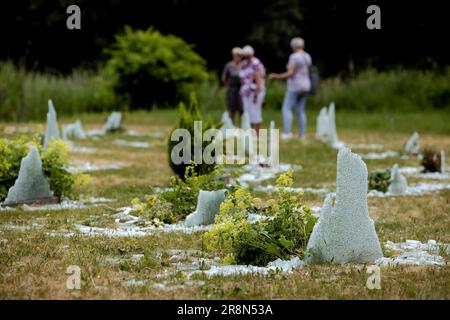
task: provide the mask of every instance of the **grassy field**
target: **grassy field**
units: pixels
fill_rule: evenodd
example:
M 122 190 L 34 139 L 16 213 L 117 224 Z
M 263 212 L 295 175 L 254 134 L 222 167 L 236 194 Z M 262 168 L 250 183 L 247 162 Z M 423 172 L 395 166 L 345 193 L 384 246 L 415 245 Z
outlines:
M 202 234 L 162 233 L 140 238 L 119 238 L 49 235 L 53 231 L 74 230 L 74 223 L 92 223 L 99 226 L 114 226 L 113 214 L 116 208 L 129 205 L 132 198 L 148 194 L 152 186 L 166 186 L 172 173 L 167 163 L 166 138 L 129 137 L 119 133 L 95 140 L 76 141 L 77 145 L 99 148 L 95 154 L 72 154 L 72 161 L 88 161 L 92 163 L 125 163 L 128 167 L 118 170 L 91 172 L 92 181 L 85 193 L 90 196 L 112 198 L 117 200 L 98 207 L 80 210 L 48 211 L 0 211 L 0 284 L 0 299 L 274 299 L 450 299 L 450 267 L 401 267 L 381 268 L 381 290 L 366 289 L 367 274 L 364 266 L 347 265 L 343 266 L 331 265 L 309 266 L 296 270 L 291 274 L 279 274 L 267 277 L 258 276 L 206 277 L 198 274 L 195 280 L 205 281 L 204 285 L 188 282 L 183 271 L 177 271 L 168 249 L 202 249 Z M 442 111 L 419 112 L 398 114 L 341 112 L 337 111 L 337 123 L 339 138 L 346 143 L 383 143 L 386 150 L 400 150 L 405 141 L 415 129 L 421 134 L 420 143 L 442 147 L 450 154 L 450 113 Z M 409 239 L 424 241 L 433 239 L 439 242 L 450 243 L 450 190 L 417 197 L 369 198 L 370 215 L 375 221 L 377 231 L 382 244 L 388 240 L 399 242 Z M 336 173 L 336 151 L 314 140 L 316 110 L 309 113 L 308 139 L 304 141 L 295 140 L 281 143 L 280 161 L 303 165 L 304 169 L 295 173 L 295 186 L 334 188 Z M 168 133 L 177 116 L 176 111 L 165 110 L 126 114 L 123 122 L 127 129 Z M 418 159 L 389 158 L 384 160 L 366 160 L 369 169 L 388 168 L 397 163 L 401 166 L 419 166 Z M 82 290 L 66 290 L 66 268 L 72 264 L 81 267 Z M 138 149 L 115 145 L 111 142 L 117 138 L 152 142 L 153 146 L 148 149 Z M 107 115 L 85 114 L 80 117 L 85 129 L 100 127 Z M 44 125 L 35 123 L 22 124 L 0 123 L 1 135 L 5 135 L 4 127 L 25 126 L 41 133 Z M 312 206 L 322 206 L 323 197 L 316 195 L 306 194 L 303 201 Z M 281 120 L 279 113 L 269 110 L 265 115 L 266 125 L 272 118 L 280 125 Z M 131 279 L 148 281 L 142 286 L 125 286 L 121 283 Z M 203 110 L 204 114 L 219 121 L 220 112 Z M 161 290 L 153 287 L 157 282 L 172 286 L 172 290 Z M 134 263 L 132 257 L 136 254 L 143 254 L 143 258 Z M 59 119 L 60 124 L 70 122 L 75 119 Z M 20 226 L 30 228 L 25 230 L 3 226 Z M 116 263 L 108 263 L 112 258 Z M 419 181 L 411 178 L 409 182 Z

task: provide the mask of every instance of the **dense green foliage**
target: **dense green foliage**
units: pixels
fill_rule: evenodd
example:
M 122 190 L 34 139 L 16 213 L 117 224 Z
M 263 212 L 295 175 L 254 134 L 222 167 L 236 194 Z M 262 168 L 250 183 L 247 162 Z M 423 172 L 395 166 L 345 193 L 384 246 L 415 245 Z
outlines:
M 221 205 L 220 212 L 215 219 L 216 223 L 213 228 L 204 235 L 204 241 L 208 250 L 228 254 L 229 259 L 239 264 L 248 264 L 262 266 L 276 259 L 288 259 L 291 255 L 304 256 L 308 239 L 317 220 L 312 214 L 311 209 L 302 203 L 299 193 L 288 191 L 287 187 L 291 187 L 293 183 L 293 171 L 291 170 L 279 176 L 276 183 L 278 187 L 275 198 L 267 200 L 265 204 L 258 198 L 252 198 L 247 190 L 239 189 L 231 193 Z M 256 214 L 263 215 L 256 223 L 250 223 L 248 219 L 249 214 Z
M 47 103 L 48 99 L 52 99 L 55 105 L 57 112 L 67 115 L 76 115 L 85 112 L 95 112 L 112 110 L 120 106 L 120 102 L 107 85 L 102 74 L 96 74 L 80 71 L 76 71 L 68 76 L 59 76 L 33 72 L 28 72 L 21 68 L 17 68 L 12 64 L 8 62 L 0 62 L 0 119 L 9 121 L 44 120 L 48 108 Z
M 76 187 L 85 183 L 87 176 L 83 174 L 77 174 L 71 173 L 66 170 L 66 166 L 69 164 L 68 149 L 62 140 L 53 140 L 44 151 L 35 138 L 31 143 L 35 144 L 39 149 L 41 156 L 42 166 L 44 174 L 47 178 L 51 189 L 56 197 L 60 198 L 64 196 L 67 197 L 74 196 Z M 20 138 L 15 140 L 0 139 L 0 202 L 6 198 L 9 188 L 15 184 L 20 168 L 21 159 L 27 155 L 28 151 L 28 145 L 30 141 L 24 138 Z
M 371 190 L 375 190 L 383 192 L 387 192 L 388 189 L 391 176 L 391 172 L 388 168 L 388 170 L 376 170 L 372 172 L 369 173 L 368 182 L 368 189 Z
M 179 120 L 169 135 L 168 140 L 168 159 L 169 165 L 172 169 L 180 178 L 185 179 L 187 167 L 193 165 L 195 173 L 200 175 L 209 173 L 213 171 L 215 167 L 215 164 L 207 164 L 203 160 L 201 164 L 192 164 L 194 160 L 195 135 L 194 130 L 195 121 L 202 121 L 202 131 L 204 132 L 213 127 L 210 123 L 204 120 L 200 113 L 197 99 L 194 94 L 191 94 L 190 103 L 187 108 L 182 102 L 179 107 Z M 189 131 L 190 135 L 190 162 L 186 163 L 175 164 L 172 160 L 172 149 L 177 145 L 181 143 L 188 143 L 189 141 L 183 141 L 181 137 L 179 142 L 178 140 L 172 141 L 172 133 L 178 129 L 185 129 Z M 198 137 L 202 140 L 199 142 L 202 146 L 202 151 L 206 149 L 204 148 L 211 142 L 203 141 L 202 137 Z M 188 145 L 186 149 L 189 149 Z M 182 154 L 183 151 L 179 152 Z
M 106 64 L 106 69 L 116 93 L 120 96 L 126 97 L 132 108 L 148 108 L 154 105 L 174 105 L 178 99 L 186 98 L 195 85 L 206 79 L 208 75 L 206 71 L 206 62 L 182 39 L 172 35 L 165 36 L 152 28 L 145 30 L 133 30 L 127 26 L 123 33 L 116 36 L 116 42 L 111 49 L 106 52 L 111 56 Z

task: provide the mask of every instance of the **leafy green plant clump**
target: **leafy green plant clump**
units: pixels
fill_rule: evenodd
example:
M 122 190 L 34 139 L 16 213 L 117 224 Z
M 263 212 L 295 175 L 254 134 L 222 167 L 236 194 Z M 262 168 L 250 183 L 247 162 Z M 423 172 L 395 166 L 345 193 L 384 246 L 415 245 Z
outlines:
M 0 201 L 4 201 L 7 195 L 9 188 L 15 184 L 20 168 L 21 159 L 26 156 L 29 150 L 28 144 L 31 143 L 37 146 L 39 150 L 41 158 L 43 171 L 55 196 L 59 198 L 64 197 L 73 197 L 77 195 L 77 191 L 88 182 L 90 176 L 80 173 L 72 173 L 66 170 L 69 163 L 69 151 L 67 145 L 61 140 L 52 140 L 47 148 L 44 151 L 38 142 L 38 137 L 31 141 L 24 138 L 19 138 L 15 140 L 0 139 Z
M 182 220 L 189 214 L 196 210 L 198 195 L 200 190 L 210 191 L 222 189 L 226 188 L 226 183 L 222 177 L 222 173 L 220 168 L 206 175 L 198 175 L 195 171 L 195 166 L 192 165 L 187 168 L 186 175 L 184 180 L 175 175 L 171 177 L 168 190 L 155 195 L 148 196 L 142 201 L 136 198 L 132 202 L 134 208 L 137 209 L 134 214 L 140 216 L 142 224 L 158 226 L 177 222 Z
M 383 192 L 387 192 L 389 185 L 391 176 L 391 172 L 388 168 L 388 170 L 376 170 L 370 173 L 368 179 L 368 189 L 371 190 L 375 190 Z
M 204 121 L 200 113 L 197 100 L 194 94 L 191 94 L 190 103 L 187 108 L 182 102 L 179 107 L 180 118 L 170 133 L 168 139 L 168 157 L 169 165 L 172 169 L 181 179 L 185 179 L 186 175 L 186 170 L 188 166 L 193 166 L 196 174 L 199 175 L 207 174 L 213 171 L 217 165 L 214 164 L 208 164 L 203 161 L 201 164 L 192 164 L 194 160 L 194 156 L 195 136 L 194 131 L 195 121 L 202 121 L 202 130 L 203 132 L 213 127 L 210 122 Z M 178 129 L 184 129 L 190 132 L 190 147 L 186 148 L 190 150 L 189 163 L 176 163 L 172 160 L 174 155 L 181 157 L 185 156 L 181 150 L 179 154 L 172 154 L 173 148 L 183 142 L 176 140 L 172 142 L 172 133 Z M 211 143 L 203 140 L 201 141 L 202 147 L 202 151 Z
M 308 240 L 317 219 L 313 216 L 310 208 L 301 202 L 300 194 L 286 189 L 293 185 L 292 169 L 277 179 L 278 189 L 274 198 L 268 200 L 264 205 L 261 199 L 252 197 L 248 190 L 238 189 L 229 195 L 221 205 L 220 212 L 216 217 L 214 227 L 203 235 L 206 250 L 223 253 L 227 262 L 234 262 L 240 264 L 248 264 L 261 266 L 266 265 L 271 261 L 278 259 L 288 259 L 293 255 L 304 257 Z M 250 223 L 248 218 L 250 214 L 257 214 L 263 216 L 255 223 Z
M 132 108 L 143 108 L 155 105 L 172 105 L 179 99 L 186 98 L 188 94 L 195 86 L 208 77 L 205 60 L 194 51 L 191 46 L 182 39 L 173 35 L 163 35 L 152 28 L 145 30 L 134 30 L 127 26 L 122 34 L 116 35 L 116 42 L 112 48 L 106 51 L 110 56 L 105 69 L 111 78 L 113 88 L 118 95 L 128 98 Z

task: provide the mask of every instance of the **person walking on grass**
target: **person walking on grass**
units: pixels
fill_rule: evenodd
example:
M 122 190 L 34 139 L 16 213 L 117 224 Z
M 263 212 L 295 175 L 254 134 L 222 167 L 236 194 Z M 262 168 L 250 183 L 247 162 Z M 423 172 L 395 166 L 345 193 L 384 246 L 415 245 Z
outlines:
M 282 107 L 283 125 L 283 132 L 281 136 L 283 140 L 289 139 L 293 137 L 292 132 L 292 109 L 295 104 L 298 119 L 299 133 L 299 138 L 304 139 L 306 130 L 306 125 L 307 121 L 305 112 L 307 96 L 308 92 L 311 90 L 310 69 L 312 65 L 312 58 L 304 49 L 304 41 L 301 37 L 296 37 L 291 40 L 290 44 L 293 52 L 289 57 L 289 60 L 287 66 L 287 71 L 283 73 L 273 73 L 269 75 L 269 79 L 287 79 L 287 86 Z
M 242 49 L 238 47 L 234 47 L 231 52 L 232 54 L 232 60 L 227 63 L 224 68 L 222 74 L 221 78 L 222 82 L 226 87 L 226 96 L 227 108 L 230 118 L 234 121 L 235 114 L 238 113 L 239 117 L 239 121 L 237 122 L 238 124 L 243 113 L 243 108 L 242 99 L 240 94 L 241 82 L 239 75 L 242 65 L 242 60 L 243 56 Z
M 264 80 L 265 74 L 265 70 L 264 66 L 260 60 L 254 56 L 254 49 L 248 45 L 243 48 L 244 63 L 239 74 L 241 79 L 241 86 L 240 93 L 242 97 L 244 112 L 248 113 L 252 128 L 256 130 L 257 135 L 259 135 L 259 129 L 262 122 L 262 106 L 264 102 L 265 94 L 265 85 Z

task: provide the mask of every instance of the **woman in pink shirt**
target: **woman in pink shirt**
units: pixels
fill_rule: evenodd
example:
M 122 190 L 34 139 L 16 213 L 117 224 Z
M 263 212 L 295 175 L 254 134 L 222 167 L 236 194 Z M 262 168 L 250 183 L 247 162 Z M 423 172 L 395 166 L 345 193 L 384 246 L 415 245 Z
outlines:
M 241 87 L 240 92 L 242 99 L 244 112 L 248 113 L 250 120 L 251 126 L 255 129 L 257 134 L 259 134 L 259 129 L 262 122 L 262 106 L 265 96 L 265 85 L 264 80 L 265 74 L 265 70 L 264 66 L 260 60 L 254 56 L 254 49 L 248 45 L 243 48 L 243 53 L 245 60 L 239 74 L 241 81 Z

